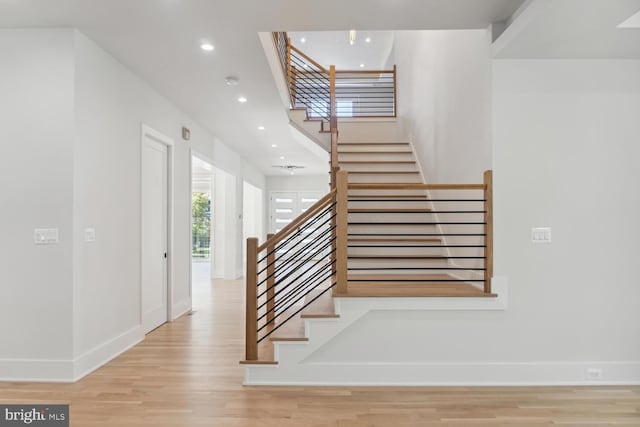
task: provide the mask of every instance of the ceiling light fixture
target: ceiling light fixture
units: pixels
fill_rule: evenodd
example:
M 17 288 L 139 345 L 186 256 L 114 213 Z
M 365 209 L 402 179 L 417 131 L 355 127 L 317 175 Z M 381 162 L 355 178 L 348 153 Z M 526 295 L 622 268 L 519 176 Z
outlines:
M 215 49 L 214 45 L 210 43 L 205 41 L 206 42 L 202 42 L 200 46 L 203 51 L 209 52 L 213 51 Z
M 305 37 L 301 37 L 300 40 L 301 43 L 306 43 L 306 39 Z
M 246 97 L 242 96 L 241 96 L 237 98 L 238 102 L 242 103 L 246 103 L 248 101 Z
M 272 144 L 271 147 L 273 148 L 277 148 L 277 144 Z
M 257 129 L 261 131 L 265 130 L 265 127 L 263 126 L 258 126 Z
M 361 67 L 359 68 L 364 68 L 365 66 L 364 62 L 363 64 L 362 62 L 359 66 Z
M 237 77 L 233 76 L 227 76 L 225 79 L 225 83 L 229 86 L 237 86 L 239 83 L 239 81 Z
M 349 33 L 349 41 L 350 45 L 354 45 L 356 41 L 356 34 L 357 36 L 356 30 L 350 30 Z
M 280 160 L 284 160 L 286 158 L 284 156 L 280 156 L 279 158 Z
M 369 37 L 368 36 L 365 40 L 366 43 L 370 43 L 371 42 L 371 38 Z

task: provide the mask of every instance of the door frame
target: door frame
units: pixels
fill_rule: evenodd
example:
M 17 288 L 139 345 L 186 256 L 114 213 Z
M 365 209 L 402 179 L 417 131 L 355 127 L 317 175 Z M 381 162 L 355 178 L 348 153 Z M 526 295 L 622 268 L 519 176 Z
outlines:
M 173 293 L 174 247 L 174 140 L 144 123 L 141 124 L 140 153 L 140 166 L 142 163 L 143 150 L 145 142 L 145 138 L 149 137 L 156 142 L 167 146 L 167 214 L 167 259 L 166 263 L 167 287 L 167 323 L 174 321 Z M 142 173 L 141 167 L 139 180 L 140 196 L 139 241 L 142 249 Z M 139 317 L 140 325 L 143 325 L 143 311 L 142 306 L 143 302 L 142 287 L 142 268 L 139 276 L 140 290 L 140 304 Z M 142 267 L 142 250 L 140 250 L 140 264 Z

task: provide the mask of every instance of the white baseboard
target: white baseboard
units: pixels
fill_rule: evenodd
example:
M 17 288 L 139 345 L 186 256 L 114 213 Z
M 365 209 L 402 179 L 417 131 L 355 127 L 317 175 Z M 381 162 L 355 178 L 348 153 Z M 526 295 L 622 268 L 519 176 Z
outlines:
M 0 381 L 29 382 L 73 382 L 73 361 L 69 360 L 25 359 L 0 359 Z
M 73 382 L 78 380 L 104 365 L 110 361 L 131 348 L 143 340 L 145 336 L 141 325 L 137 325 L 124 333 L 92 349 L 77 357 L 73 362 Z
M 190 311 L 191 311 L 192 307 L 192 298 L 188 298 L 174 304 L 173 303 L 172 312 L 172 318 L 169 320 L 173 321 L 179 318 Z
M 290 367 L 252 365 L 247 367 L 244 385 L 320 386 L 564 386 L 609 385 L 640 385 L 640 361 L 635 362 L 551 362 L 493 363 L 440 363 L 406 364 L 384 363 L 306 364 Z M 590 379 L 586 370 L 591 368 L 602 369 L 603 376 L 601 380 Z
M 102 366 L 129 349 L 144 339 L 144 335 L 140 324 L 118 336 L 88 351 L 72 360 L 32 359 L 0 359 L 0 381 L 29 382 L 74 382 Z

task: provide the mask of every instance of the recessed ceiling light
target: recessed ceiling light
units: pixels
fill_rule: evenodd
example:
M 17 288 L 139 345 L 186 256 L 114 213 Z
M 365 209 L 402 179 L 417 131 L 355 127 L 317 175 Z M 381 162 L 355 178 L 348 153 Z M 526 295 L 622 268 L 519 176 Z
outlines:
M 366 43 L 370 43 L 371 42 L 371 38 L 369 37 L 368 36 L 365 40 Z
M 202 42 L 200 46 L 203 51 L 209 52 L 213 51 L 215 48 L 211 43 L 207 42 Z
M 277 148 L 277 144 L 272 144 L 271 147 L 273 148 Z
M 361 63 L 360 66 L 360 68 L 364 68 L 365 66 L 365 64 Z
M 265 127 L 263 126 L 258 126 L 257 129 L 261 131 L 265 130 Z
M 306 43 L 306 39 L 305 37 L 301 37 L 300 40 L 301 43 Z
M 290 175 L 295 175 L 295 173 L 296 172 L 292 171 L 291 170 Z
M 246 103 L 247 102 L 247 98 L 243 96 L 241 96 L 237 98 L 238 102 L 242 103 Z
M 283 156 L 278 157 L 281 159 L 279 160 L 283 160 L 286 158 Z

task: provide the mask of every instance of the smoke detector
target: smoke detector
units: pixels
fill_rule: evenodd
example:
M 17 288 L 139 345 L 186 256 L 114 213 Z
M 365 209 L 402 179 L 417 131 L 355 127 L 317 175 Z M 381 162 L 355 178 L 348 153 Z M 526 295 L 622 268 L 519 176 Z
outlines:
M 237 77 L 233 76 L 227 76 L 225 79 L 226 84 L 229 86 L 237 86 L 239 83 L 239 81 Z

